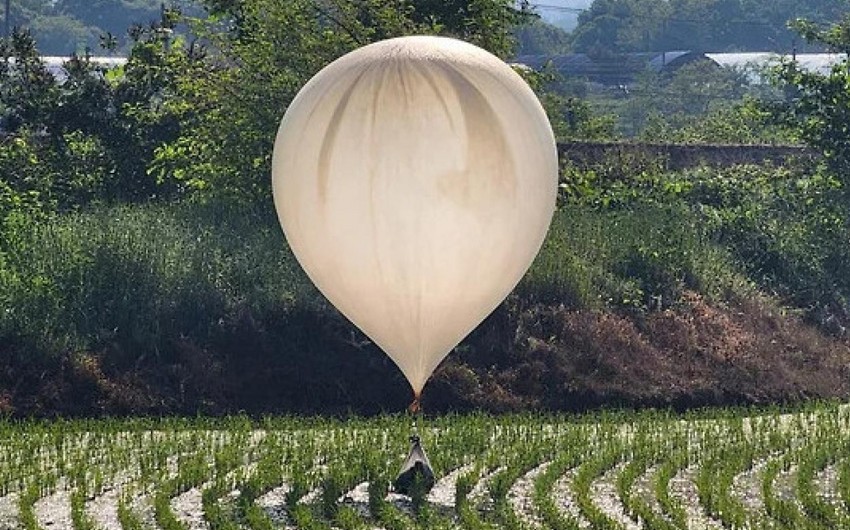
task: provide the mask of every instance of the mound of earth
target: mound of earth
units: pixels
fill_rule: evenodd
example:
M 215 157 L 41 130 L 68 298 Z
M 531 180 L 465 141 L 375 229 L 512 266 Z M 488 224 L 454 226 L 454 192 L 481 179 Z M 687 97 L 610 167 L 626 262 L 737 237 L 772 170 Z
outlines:
M 682 409 L 716 405 L 786 403 L 813 398 L 847 398 L 850 394 L 850 341 L 824 332 L 768 302 L 760 299 L 713 304 L 695 293 L 686 293 L 680 303 L 664 311 L 624 312 L 573 310 L 560 306 L 524 303 L 513 296 L 469 336 L 444 362 L 424 391 L 424 408 L 430 413 L 479 409 L 496 412 L 530 410 L 581 410 L 600 407 L 671 407 Z M 410 390 L 397 368 L 379 349 L 336 313 L 318 312 L 280 319 L 273 315 L 262 318 L 246 311 L 237 321 L 223 323 L 209 344 L 175 343 L 171 351 L 155 355 L 116 351 L 108 343 L 98 352 L 66 352 L 54 358 L 35 358 L 0 344 L 0 411 L 14 416 L 251 413 L 366 414 L 403 411 L 410 400 Z
M 487 351 L 480 350 L 453 357 L 440 369 L 427 392 L 431 405 L 439 408 L 472 407 L 500 410 L 540 409 L 577 410 L 601 406 L 693 408 L 716 405 L 785 403 L 814 398 L 846 398 L 850 393 L 850 345 L 847 340 L 827 334 L 763 300 L 742 300 L 733 304 L 712 304 L 690 291 L 675 308 L 650 313 L 622 314 L 600 311 L 576 311 L 550 306 L 535 306 L 521 312 L 514 327 L 505 321 L 500 329 L 515 330 L 514 349 L 504 351 L 493 363 Z M 489 332 L 498 332 L 500 326 L 492 325 Z

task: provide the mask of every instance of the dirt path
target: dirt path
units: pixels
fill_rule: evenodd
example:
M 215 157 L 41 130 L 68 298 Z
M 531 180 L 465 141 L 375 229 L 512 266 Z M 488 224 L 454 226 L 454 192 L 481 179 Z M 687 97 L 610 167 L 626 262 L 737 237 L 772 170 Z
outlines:
M 453 470 L 445 476 L 439 479 L 426 498 L 427 502 L 440 507 L 445 510 L 453 510 L 455 506 L 456 485 L 458 478 L 472 471 L 473 465 L 465 465 Z
M 569 470 L 555 482 L 552 493 L 557 507 L 564 515 L 577 521 L 581 528 L 590 528 L 590 524 L 582 515 L 575 498 L 572 487 L 576 473 L 576 469 L 574 468 Z
M 2 497 L 0 497 L 0 530 L 10 530 L 17 529 L 19 522 L 19 505 L 18 507 L 19 498 L 17 493 L 12 493 Z
M 736 475 L 733 480 L 730 494 L 733 498 L 737 498 L 747 510 L 753 513 L 762 513 L 764 509 L 764 504 L 761 493 L 761 480 L 764 469 L 770 460 L 778 456 L 773 456 L 756 461 L 752 468 Z
M 70 492 L 60 485 L 55 492 L 40 499 L 34 504 L 34 513 L 39 526 L 43 529 L 56 530 L 73 530 L 71 514 Z

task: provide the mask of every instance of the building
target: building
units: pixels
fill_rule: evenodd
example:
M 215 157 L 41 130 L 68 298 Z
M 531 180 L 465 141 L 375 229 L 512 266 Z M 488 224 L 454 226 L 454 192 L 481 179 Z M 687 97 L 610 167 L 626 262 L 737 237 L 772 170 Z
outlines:
M 537 70 L 550 69 L 567 79 L 582 79 L 605 86 L 627 86 L 635 82 L 639 74 L 647 71 L 672 74 L 685 65 L 697 61 L 710 61 L 720 67 L 733 67 L 752 71 L 754 81 L 762 69 L 779 63 L 782 59 L 793 58 L 806 70 L 822 73 L 828 73 L 833 65 L 847 58 L 846 54 L 830 54 L 826 53 L 798 54 L 790 56 L 764 52 L 732 53 L 705 53 L 690 51 L 670 51 L 666 52 L 653 52 L 614 54 L 599 56 L 578 53 L 552 56 L 530 55 L 517 57 L 514 62 Z

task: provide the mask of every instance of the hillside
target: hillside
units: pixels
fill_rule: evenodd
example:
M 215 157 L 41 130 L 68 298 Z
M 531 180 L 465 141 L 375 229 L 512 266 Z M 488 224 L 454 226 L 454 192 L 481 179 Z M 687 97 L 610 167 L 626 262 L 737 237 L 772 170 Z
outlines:
M 384 354 L 319 295 L 289 251 L 274 212 L 269 179 L 273 142 L 284 111 L 311 76 L 343 54 L 378 38 L 422 32 L 460 37 L 504 58 L 514 53 L 513 34 L 528 18 L 497 0 L 438 2 L 418 1 L 419 11 L 404 11 L 386 3 L 337 1 L 324 12 L 312 1 L 245 0 L 218 4 L 220 18 L 203 21 L 204 44 L 174 38 L 180 15 L 167 9 L 159 22 L 135 28 L 130 56 L 122 69 L 107 71 L 82 57 L 67 64 L 67 79 L 59 83 L 41 63 L 36 45 L 26 33 L 17 32 L 5 44 L 10 60 L 0 74 L 0 409 L 11 416 L 266 413 L 371 413 L 403 410 L 412 397 L 400 373 Z M 581 410 L 603 406 L 667 406 L 686 408 L 720 404 L 793 402 L 815 397 L 849 397 L 850 242 L 847 61 L 825 75 L 802 75 L 791 63 L 779 72 L 778 98 L 747 95 L 684 116 L 684 104 L 717 74 L 674 76 L 656 91 L 611 108 L 615 112 L 645 111 L 653 98 L 674 104 L 671 117 L 648 115 L 640 135 L 655 141 L 758 143 L 762 141 L 805 143 L 813 156 L 778 156 L 757 164 L 711 165 L 670 160 L 669 149 L 608 149 L 599 157 L 560 156 L 557 211 L 537 260 L 503 304 L 451 353 L 424 391 L 425 410 Z M 558 140 L 615 139 L 614 118 L 597 112 L 584 96 L 561 93 L 546 73 L 521 71 L 541 99 Z M 800 28 L 806 38 L 836 48 L 846 46 L 848 19 L 830 29 Z
M 425 410 L 581 410 L 603 406 L 692 408 L 712 405 L 761 404 L 850 396 L 850 344 L 844 331 L 848 321 L 840 301 L 847 282 L 840 264 L 850 250 L 804 228 L 822 214 L 785 201 L 782 189 L 807 177 L 811 195 L 818 196 L 818 179 L 779 168 L 740 167 L 725 170 L 695 169 L 660 176 L 650 189 L 681 190 L 633 198 L 628 190 L 649 182 L 601 186 L 590 196 L 565 198 L 538 260 L 512 295 L 448 357 L 424 391 Z M 319 296 L 287 250 L 278 223 L 270 215 L 227 208 L 173 204 L 153 207 L 129 207 L 63 216 L 55 220 L 6 232 L 15 242 L 0 275 L 6 312 L 0 316 L 3 410 L 14 415 L 185 414 L 238 412 L 368 413 L 403 410 L 411 398 L 406 382 L 386 356 Z M 818 263 L 813 245 L 830 254 Z
M 59 0 L 44 2 L 10 0 L 10 27 L 28 30 L 34 35 L 40 54 L 50 56 L 68 56 L 73 53 L 82 54 L 87 52 L 97 55 L 116 53 L 126 55 L 129 50 L 128 30 L 133 26 L 143 26 L 159 20 L 163 6 L 177 6 L 187 13 L 199 15 L 204 11 L 190 0 L 169 1 L 164 3 L 158 0 Z M 114 50 L 105 50 L 102 46 L 105 42 L 103 38 L 110 35 L 114 38 Z

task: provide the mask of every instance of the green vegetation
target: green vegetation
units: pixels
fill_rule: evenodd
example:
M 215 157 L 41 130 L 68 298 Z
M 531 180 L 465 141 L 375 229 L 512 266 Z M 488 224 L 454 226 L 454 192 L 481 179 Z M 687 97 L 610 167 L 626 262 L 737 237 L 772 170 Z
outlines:
M 281 116 L 298 89 L 325 64 L 353 48 L 378 39 L 417 32 L 459 36 L 508 58 L 514 47 L 515 28 L 530 16 L 503 0 L 465 2 L 250 1 L 206 3 L 213 17 L 187 20 L 177 9 L 166 9 L 154 23 L 131 30 L 128 64 L 109 72 L 78 56 L 67 65 L 68 79 L 59 84 L 39 61 L 33 38 L 19 31 L 0 45 L 5 58 L 0 73 L 0 359 L 0 410 L 16 415 L 235 412 L 374 412 L 399 409 L 409 399 L 402 378 L 383 354 L 319 296 L 289 253 L 271 208 L 269 176 L 271 145 Z M 688 407 L 850 395 L 846 330 L 850 322 L 846 150 L 845 109 L 847 66 L 844 62 L 829 75 L 802 74 L 790 64 L 777 74 L 786 84 L 770 90 L 799 97 L 716 106 L 715 98 L 735 99 L 746 95 L 739 73 L 704 71 L 698 64 L 669 79 L 645 78 L 641 108 L 677 118 L 631 125 L 652 140 L 703 141 L 802 138 L 824 156 L 769 166 L 693 167 L 671 172 L 663 159 L 635 156 L 580 166 L 563 163 L 558 211 L 539 258 L 511 296 L 456 350 L 425 392 L 427 405 L 434 411 L 480 408 L 501 412 L 536 407 L 561 410 L 612 404 Z M 615 124 L 582 98 L 568 98 L 548 72 L 523 74 L 540 94 L 559 139 L 610 138 Z M 837 49 L 847 45 L 843 22 L 832 29 L 803 24 L 799 29 L 809 39 Z M 200 40 L 174 32 L 186 21 Z M 631 510 L 647 511 L 636 498 Z
M 792 124 L 799 132 L 799 136 L 811 146 L 823 153 L 831 174 L 842 181 L 844 189 L 849 189 L 847 180 L 850 173 L 850 144 L 846 125 L 850 106 L 850 59 L 834 65 L 829 75 L 819 75 L 805 71 L 792 62 L 785 62 L 775 74 L 792 92 L 791 100 L 769 106 L 780 124 Z M 845 14 L 840 22 L 823 27 L 807 21 L 798 21 L 795 26 L 808 41 L 822 43 L 835 52 L 847 54 L 850 49 L 850 14 Z
M 132 46 L 132 39 L 128 38 L 127 31 L 132 25 L 142 26 L 160 18 L 162 5 L 179 6 L 192 13 L 200 14 L 201 10 L 191 1 L 173 0 L 164 3 L 159 0 L 10 0 L 10 27 L 29 30 L 37 42 L 42 55 L 65 56 L 90 52 L 98 55 L 119 52 L 126 53 Z M 0 6 L 4 24 L 6 15 L 3 2 Z M 101 50 L 102 44 L 108 44 L 109 50 Z
M 613 54 L 632 51 L 665 50 L 734 51 L 772 51 L 789 54 L 795 46 L 802 50 L 794 32 L 785 27 L 788 21 L 801 18 L 823 23 L 836 21 L 846 10 L 846 5 L 832 0 L 730 0 L 726 1 L 662 0 L 595 0 L 589 9 L 581 13 L 578 26 L 572 33 L 572 46 L 575 51 L 600 54 Z
M 410 418 L 398 416 L 346 420 L 267 418 L 255 423 L 240 416 L 215 420 L 158 420 L 1 423 L 0 436 L 5 450 L 0 465 L 0 487 L 4 493 L 20 494 L 20 524 L 34 528 L 43 523 L 33 509 L 54 492 L 68 491 L 75 529 L 90 528 L 99 512 L 91 502 L 107 494 L 125 528 L 141 528 L 155 521 L 160 529 L 188 528 L 187 516 L 204 519 L 212 528 L 270 528 L 292 523 L 298 528 L 367 528 L 377 525 L 389 528 L 531 528 L 533 519 L 550 528 L 621 529 L 624 525 L 671 530 L 687 528 L 706 520 L 731 529 L 788 527 L 809 529 L 844 526 L 850 515 L 840 489 L 846 481 L 850 419 L 846 406 L 815 404 L 793 414 L 772 410 L 717 410 L 690 414 L 606 412 L 576 417 L 554 415 L 452 416 L 425 420 L 420 432 L 440 482 L 417 510 L 410 498 L 388 493 L 386 484 L 403 459 Z M 188 492 L 196 492 L 193 505 L 178 500 Z M 612 490 L 614 502 L 602 500 L 601 489 Z M 693 494 L 683 494 L 682 484 L 688 484 Z
M 57 216 L 31 225 L 12 215 L 4 230 L 0 330 L 7 339 L 3 352 L 17 377 L 29 382 L 36 372 L 70 366 L 70 395 L 40 405 L 78 414 L 102 408 L 120 411 L 273 410 L 277 407 L 315 411 L 346 406 L 368 411 L 405 404 L 405 386 L 381 352 L 329 306 L 308 281 L 287 249 L 275 217 L 249 208 L 186 202 L 174 205 L 119 206 Z M 458 349 L 439 384 L 458 387 L 433 391 L 435 407 L 477 406 L 518 408 L 536 403 L 559 409 L 577 404 L 562 383 L 584 369 L 582 355 L 600 355 L 618 364 L 617 343 L 582 343 L 570 325 L 562 328 L 556 311 L 616 315 L 621 321 L 654 322 L 640 325 L 645 339 L 673 353 L 700 356 L 700 343 L 684 344 L 651 326 L 673 315 L 685 316 L 705 303 L 724 311 L 769 312 L 780 304 L 801 309 L 806 320 L 823 331 L 820 339 L 800 334 L 798 348 L 825 364 L 811 372 L 812 379 L 843 355 L 830 342 L 847 322 L 846 229 L 840 201 L 834 201 L 835 181 L 803 169 L 743 167 L 728 170 L 694 169 L 675 174 L 649 170 L 622 175 L 619 167 L 571 173 L 564 178 L 562 203 L 540 255 L 511 298 Z M 486 398 L 494 367 L 508 377 L 508 391 L 524 397 L 502 402 Z M 33 412 L 28 399 L 51 391 L 34 379 L 31 387 L 18 386 L 10 406 Z M 706 339 L 725 355 L 735 355 L 738 347 L 720 339 L 733 323 L 706 320 L 705 325 L 721 326 Z M 537 369 L 540 341 L 563 352 L 546 363 L 560 381 Z M 737 389 L 744 395 L 766 388 L 764 379 Z M 775 334 L 797 333 L 783 327 L 766 333 L 764 340 L 787 340 Z M 627 328 L 610 332 L 611 340 L 633 341 Z M 601 319 L 583 332 L 597 333 L 614 322 Z M 821 395 L 841 395 L 841 385 L 814 391 Z M 664 400 L 662 392 L 648 384 L 649 400 Z M 385 400 L 377 389 L 386 378 L 392 383 Z M 692 404 L 739 399 L 703 396 Z M 540 386 L 523 389 L 524 379 L 541 377 Z M 746 346 L 770 355 L 768 342 Z M 470 380 L 464 369 L 479 373 Z M 256 381 L 269 381 L 265 390 Z
M 130 51 L 126 66 L 106 71 L 83 54 L 67 63 L 68 79 L 59 84 L 40 62 L 36 39 L 20 30 L 0 43 L 0 409 L 0 477 L 0 503 L 15 509 L 17 527 L 38 530 L 46 500 L 57 493 L 75 530 L 101 528 L 91 503 L 109 496 L 121 528 L 179 530 L 191 527 L 175 500 L 191 501 L 212 530 L 295 528 L 477 529 L 689 529 L 697 518 L 711 527 L 820 530 L 850 525 L 850 412 L 846 406 L 810 403 L 791 415 L 772 409 L 692 411 L 711 405 L 785 403 L 850 396 L 850 248 L 847 60 L 825 75 L 803 73 L 791 63 L 777 69 L 775 87 L 746 88 L 741 73 L 690 66 L 671 77 L 643 77 L 636 98 L 615 100 L 603 113 L 572 84 L 543 72 L 521 72 L 539 93 L 559 139 L 601 139 L 624 133 L 653 141 L 702 142 L 804 141 L 820 155 L 771 165 L 668 169 L 667 160 L 646 155 L 562 165 L 557 212 L 539 257 L 511 295 L 453 352 L 425 389 L 426 412 L 545 410 L 537 415 L 449 415 L 425 418 L 419 430 L 438 478 L 451 477 L 440 497 L 395 497 L 388 488 L 406 449 L 411 417 L 381 415 L 409 403 L 409 387 L 387 357 L 322 298 L 292 258 L 272 210 L 268 175 L 274 130 L 297 90 L 325 64 L 360 45 L 401 34 L 426 33 L 459 36 L 508 59 L 518 38 L 526 46 L 606 52 L 607 47 L 670 46 L 699 19 L 698 44 L 742 48 L 789 36 L 781 26 L 789 16 L 831 17 L 843 12 L 834 2 L 771 3 L 776 12 L 766 17 L 766 2 L 646 2 L 597 0 L 569 42 L 506 1 L 207 0 L 205 20 L 141 1 L 29 2 L 11 4 L 31 18 L 30 28 L 62 27 L 88 44 L 95 28 L 116 32 L 129 8 L 157 18 L 106 44 Z M 795 28 L 815 46 L 848 52 L 848 21 L 829 27 L 799 22 Z M 616 406 L 692 410 L 684 414 L 652 411 L 564 414 Z M 145 416 L 210 414 L 221 419 L 145 419 Z M 765 28 L 727 36 L 718 30 L 720 19 L 733 28 Z M 101 420 L 54 419 L 103 415 Z

